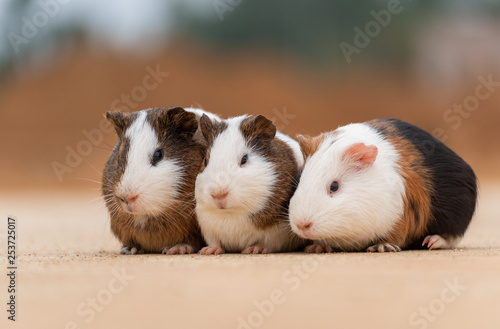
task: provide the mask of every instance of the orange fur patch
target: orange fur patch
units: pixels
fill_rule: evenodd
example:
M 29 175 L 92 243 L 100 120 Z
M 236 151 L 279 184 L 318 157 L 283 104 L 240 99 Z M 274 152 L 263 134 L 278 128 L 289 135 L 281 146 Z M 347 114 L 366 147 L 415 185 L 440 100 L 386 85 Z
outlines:
M 371 126 L 386 133 L 386 138 L 396 149 L 400 157 L 398 163 L 400 167 L 400 173 L 404 179 L 405 185 L 404 212 L 402 218 L 396 225 L 393 230 L 384 240 L 399 247 L 404 248 L 424 234 L 429 223 L 432 219 L 431 204 L 431 197 L 433 191 L 430 171 L 424 166 L 423 159 L 420 153 L 413 143 L 399 135 L 397 129 L 390 125 L 382 121 L 375 120 L 368 123 Z
M 305 135 L 298 135 L 297 138 L 305 161 L 309 156 L 311 156 L 315 153 L 316 153 L 320 146 L 326 138 L 330 133 L 321 133 L 320 135 L 313 137 L 312 137 Z

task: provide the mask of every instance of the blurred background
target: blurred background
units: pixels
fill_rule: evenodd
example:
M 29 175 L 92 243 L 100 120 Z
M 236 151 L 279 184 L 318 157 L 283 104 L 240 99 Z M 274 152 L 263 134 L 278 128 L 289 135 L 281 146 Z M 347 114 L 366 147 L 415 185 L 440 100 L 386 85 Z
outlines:
M 101 171 L 116 140 L 113 131 L 102 125 L 103 113 L 111 109 L 131 111 L 160 106 L 197 106 L 224 116 L 232 116 L 245 113 L 266 115 L 274 120 L 278 128 L 289 134 L 304 133 L 314 135 L 348 123 L 384 117 L 396 117 L 422 127 L 443 141 L 471 164 L 482 180 L 499 178 L 500 114 L 500 1 L 492 0 L 351 1 L 223 0 L 136 1 L 58 0 L 0 0 L 0 189 L 25 193 L 37 190 L 97 189 Z
M 431 307 L 446 290 L 447 281 L 470 287 L 454 303 L 441 307 L 431 328 L 498 328 L 500 243 L 499 201 L 500 191 L 500 0 L 387 0 L 381 1 L 325 0 L 321 1 L 255 0 L 0 0 L 0 218 L 0 261 L 7 255 L 7 214 L 16 217 L 19 270 L 19 321 L 13 328 L 128 328 L 169 326 L 173 328 L 237 328 L 239 317 L 246 319 L 275 288 L 285 291 L 288 302 L 279 306 L 262 327 L 312 328 L 343 327 L 372 328 L 413 328 L 412 316 L 423 307 Z M 100 196 L 101 172 L 117 138 L 102 117 L 106 110 L 134 111 L 159 106 L 195 106 L 226 116 L 261 113 L 273 120 L 279 129 L 293 136 L 298 133 L 314 135 L 350 123 L 385 117 L 400 118 L 428 130 L 470 163 L 478 175 L 481 187 L 478 211 L 458 249 L 436 252 L 414 251 L 383 255 L 354 254 L 314 255 L 294 254 L 247 257 L 232 255 L 207 259 L 203 256 L 165 257 L 158 255 L 118 257 L 119 244 L 109 230 L 109 216 Z M 138 278 L 89 323 L 79 307 L 90 298 L 104 296 L 117 268 Z M 306 265 L 306 259 L 321 264 L 298 292 L 291 292 L 283 275 Z M 0 276 L 0 286 L 7 287 L 8 275 Z

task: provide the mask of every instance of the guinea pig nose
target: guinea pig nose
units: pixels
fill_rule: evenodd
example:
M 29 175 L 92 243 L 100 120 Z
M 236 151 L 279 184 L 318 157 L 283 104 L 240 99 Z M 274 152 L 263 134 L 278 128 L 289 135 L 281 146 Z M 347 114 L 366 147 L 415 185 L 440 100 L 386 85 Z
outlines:
M 133 202 L 137 201 L 138 197 L 138 195 L 132 195 L 127 197 L 126 196 L 125 202 L 128 204 L 135 203 Z
M 312 223 L 308 221 L 307 222 L 303 222 L 299 224 L 297 224 L 297 227 L 301 230 L 305 231 L 311 228 L 312 227 Z
M 223 191 L 221 192 L 215 193 L 211 193 L 211 195 L 214 199 L 221 200 L 227 197 L 228 195 L 228 191 Z

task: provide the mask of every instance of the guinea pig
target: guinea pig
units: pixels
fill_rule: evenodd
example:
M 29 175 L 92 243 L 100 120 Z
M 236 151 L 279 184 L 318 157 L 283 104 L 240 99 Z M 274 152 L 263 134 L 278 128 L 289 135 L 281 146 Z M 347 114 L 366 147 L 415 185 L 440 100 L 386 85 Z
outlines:
M 180 254 L 191 253 L 200 249 L 203 242 L 195 214 L 194 187 L 196 176 L 202 163 L 206 143 L 199 129 L 199 118 L 201 114 L 208 115 L 215 120 L 219 120 L 217 116 L 197 109 L 184 109 L 178 107 L 169 109 L 163 108 L 153 108 L 132 113 L 106 112 L 105 116 L 114 126 L 119 139 L 104 168 L 102 182 L 102 193 L 110 215 L 111 231 L 122 244 L 120 254 L 153 253 Z
M 296 250 L 303 241 L 291 232 L 288 222 L 287 210 L 289 201 L 295 188 L 299 167 L 303 165 L 303 159 L 298 142 L 286 135 L 276 131 L 275 125 L 262 115 L 254 116 L 245 115 L 217 122 L 204 115 L 200 120 L 200 129 L 208 145 L 205 160 L 197 177 L 195 189 L 196 211 L 202 234 L 208 246 L 203 248 L 200 253 L 205 255 L 229 252 L 239 252 L 251 254 Z
M 347 125 L 315 137 L 298 137 L 306 162 L 296 191 L 290 202 L 289 214 L 292 231 L 304 238 L 314 240 L 313 244 L 306 247 L 306 252 L 328 252 L 332 250 L 382 252 L 421 248 L 426 245 L 428 249 L 451 248 L 462 238 L 471 220 L 476 207 L 477 193 L 477 179 L 471 167 L 455 153 L 438 140 L 423 130 L 408 123 L 395 119 L 379 119 L 361 123 Z

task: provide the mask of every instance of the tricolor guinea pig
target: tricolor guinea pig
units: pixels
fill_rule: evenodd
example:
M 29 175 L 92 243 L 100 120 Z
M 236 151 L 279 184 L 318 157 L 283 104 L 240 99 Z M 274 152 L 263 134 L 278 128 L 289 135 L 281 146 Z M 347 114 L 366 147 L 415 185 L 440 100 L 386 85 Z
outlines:
M 226 252 L 263 253 L 296 250 L 303 241 L 291 232 L 288 222 L 288 204 L 295 188 L 298 169 L 304 162 L 299 145 L 294 139 L 277 131 L 273 123 L 263 116 L 249 116 L 245 115 L 217 122 L 204 115 L 200 120 L 200 129 L 208 145 L 204 163 L 196 180 L 195 196 L 197 217 L 204 238 L 208 246 L 201 249 L 201 254 L 220 254 Z
M 306 160 L 296 192 L 290 202 L 289 215 L 293 232 L 304 238 L 314 240 L 313 244 L 305 248 L 307 252 L 323 252 L 332 250 L 383 252 L 426 247 L 433 249 L 454 247 L 464 234 L 471 220 L 476 207 L 477 191 L 476 177 L 470 166 L 449 148 L 426 132 L 408 123 L 394 119 L 380 119 L 358 124 L 351 124 L 313 138 L 298 136 Z
M 102 191 L 110 216 L 111 231 L 123 245 L 120 252 L 124 254 L 149 253 L 184 254 L 199 250 L 203 242 L 195 214 L 194 191 L 195 179 L 203 160 L 206 144 L 199 130 L 199 118 L 201 114 L 210 115 L 214 120 L 218 120 L 217 116 L 195 109 L 184 109 L 178 107 L 169 109 L 163 108 L 148 109 L 132 113 L 107 112 L 106 117 L 114 126 L 119 139 L 104 168 L 102 182 Z

